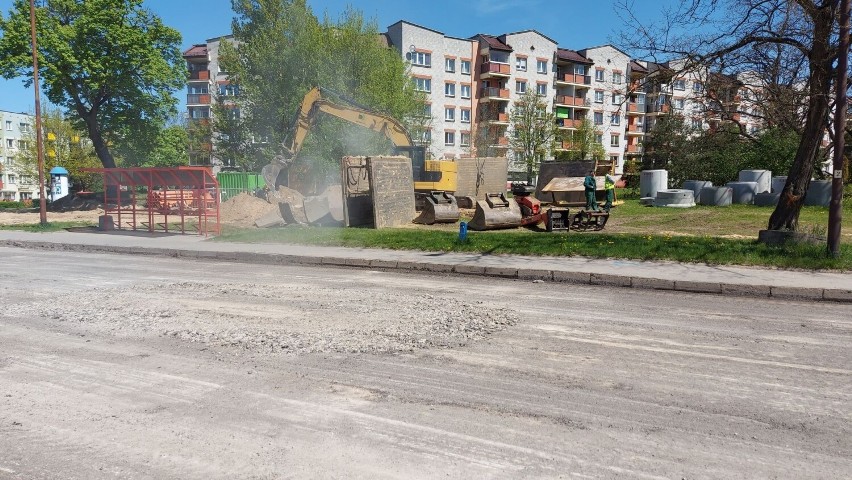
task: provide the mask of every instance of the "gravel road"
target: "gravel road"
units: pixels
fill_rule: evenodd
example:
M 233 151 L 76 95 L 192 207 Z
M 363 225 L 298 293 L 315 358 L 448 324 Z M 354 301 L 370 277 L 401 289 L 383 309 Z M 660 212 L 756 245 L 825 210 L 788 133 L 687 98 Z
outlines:
M 112 255 L 75 254 L 0 248 L 4 274 L 0 285 L 0 478 L 260 478 L 844 478 L 852 476 L 852 306 L 600 288 L 510 280 L 449 277 L 328 268 L 270 267 Z

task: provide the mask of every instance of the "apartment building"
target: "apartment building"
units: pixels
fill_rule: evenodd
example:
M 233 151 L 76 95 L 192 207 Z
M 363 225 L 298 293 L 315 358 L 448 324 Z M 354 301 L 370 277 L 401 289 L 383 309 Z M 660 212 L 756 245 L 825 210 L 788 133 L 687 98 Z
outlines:
M 222 42 L 233 41 L 233 36 L 227 35 L 208 39 L 203 43 L 194 45 L 183 53 L 189 73 L 187 84 L 187 118 L 189 122 L 197 122 L 203 125 L 209 125 L 212 114 L 212 108 L 217 95 L 223 97 L 237 95 L 236 87 L 230 84 L 227 73 L 222 71 L 219 61 L 219 48 Z M 215 157 L 211 140 L 201 143 L 190 154 L 190 165 L 213 166 L 222 167 L 222 161 Z M 235 107 L 233 114 L 239 116 L 239 111 Z
M 25 148 L 34 123 L 34 117 L 28 114 L 0 111 L 0 152 L 0 200 L 19 201 L 35 199 L 39 198 L 38 178 L 22 173 L 16 164 L 16 158 L 20 151 Z

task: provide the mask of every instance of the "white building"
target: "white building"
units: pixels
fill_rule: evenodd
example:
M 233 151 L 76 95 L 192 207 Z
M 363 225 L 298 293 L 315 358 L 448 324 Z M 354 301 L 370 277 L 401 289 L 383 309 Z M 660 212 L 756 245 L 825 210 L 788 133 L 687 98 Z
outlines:
M 38 178 L 22 173 L 16 164 L 16 157 L 26 146 L 35 118 L 29 114 L 0 111 L 0 200 L 15 201 L 29 200 L 39 198 Z

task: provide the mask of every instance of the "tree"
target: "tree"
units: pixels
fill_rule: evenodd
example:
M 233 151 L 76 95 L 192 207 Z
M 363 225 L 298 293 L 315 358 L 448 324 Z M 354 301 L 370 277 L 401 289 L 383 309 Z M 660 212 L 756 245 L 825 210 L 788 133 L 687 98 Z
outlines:
M 409 132 L 422 121 L 425 97 L 417 92 L 407 75 L 407 66 L 400 56 L 382 44 L 376 23 L 367 21 L 358 10 L 349 9 L 338 19 L 318 19 L 303 0 L 231 0 L 236 17 L 233 22 L 234 44 L 223 44 L 220 50 L 221 65 L 229 74 L 232 83 L 239 85 L 240 94 L 234 99 L 244 117 L 243 124 L 247 136 L 267 140 L 266 146 L 251 152 L 260 164 L 268 163 L 274 156 L 281 155 L 293 128 L 294 115 L 305 94 L 316 85 L 338 92 L 369 108 L 389 115 L 409 125 Z M 294 168 L 312 168 L 337 173 L 342 155 L 389 151 L 390 143 L 381 135 L 333 118 L 320 118 L 308 137 Z M 242 151 L 248 150 L 242 141 Z
M 142 150 L 150 146 L 169 117 L 175 113 L 176 98 L 171 94 L 185 85 L 186 72 L 179 48 L 181 37 L 177 31 L 164 25 L 158 17 L 142 6 L 142 0 L 44 0 L 36 11 L 38 36 L 40 74 L 46 95 L 50 102 L 63 108 L 67 116 L 79 122 L 85 129 L 104 168 L 113 168 L 117 165 L 110 147 L 132 145 L 131 149 Z M 16 0 L 7 18 L 0 18 L 0 75 L 6 78 L 27 77 L 25 84 L 30 85 L 32 76 L 29 9 L 29 0 Z
M 63 166 L 69 173 L 69 179 L 76 189 L 83 190 L 91 190 L 99 186 L 101 178 L 100 174 L 82 172 L 83 168 L 99 168 L 101 165 L 90 143 L 85 140 L 84 135 L 70 120 L 66 119 L 60 111 L 55 109 L 46 109 L 42 116 L 42 126 L 44 133 L 44 151 L 45 155 L 44 174 L 45 178 L 49 178 L 48 173 L 53 166 Z M 20 173 L 35 179 L 39 176 L 35 132 L 32 128 L 24 137 L 24 148 L 20 150 L 15 158 Z
M 529 90 L 514 103 L 509 116 L 510 130 L 509 146 L 511 150 L 521 164 L 525 166 L 527 174 L 527 182 L 531 183 L 538 170 L 541 161 L 554 150 L 554 142 L 558 137 L 559 133 L 554 113 L 547 111 L 547 105 L 544 99 L 533 91 Z
M 838 40 L 839 0 L 682 0 L 672 10 L 666 11 L 662 22 L 631 31 L 623 36 L 623 47 L 654 58 L 661 56 L 686 59 L 684 70 L 702 69 L 724 73 L 760 72 L 762 78 L 779 78 L 774 84 L 787 86 L 781 92 L 805 92 L 804 123 L 800 131 L 801 137 L 781 198 L 768 223 L 769 230 L 795 230 L 814 167 L 821 150 L 825 132 L 830 129 L 832 85 L 835 74 L 835 63 L 840 53 Z M 630 0 L 621 0 L 618 10 L 628 16 L 631 25 L 648 25 L 631 12 Z
M 642 170 L 655 169 L 667 169 L 679 158 L 685 157 L 687 152 L 687 143 L 689 136 L 692 132 L 686 125 L 682 116 L 674 115 L 661 115 L 649 132 L 643 144 L 644 148 L 644 154 L 642 158 Z
M 598 161 L 606 159 L 606 150 L 596 137 L 598 133 L 594 124 L 587 118 L 581 122 L 579 127 L 575 130 L 569 131 L 564 140 L 570 145 L 570 149 L 561 156 L 570 161 L 576 161 L 589 160 Z

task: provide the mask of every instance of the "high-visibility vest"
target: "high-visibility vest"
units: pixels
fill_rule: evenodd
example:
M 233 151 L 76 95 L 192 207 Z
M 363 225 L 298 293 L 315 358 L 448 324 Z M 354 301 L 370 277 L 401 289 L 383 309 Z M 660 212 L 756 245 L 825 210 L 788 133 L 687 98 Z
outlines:
M 611 190 L 615 188 L 615 182 L 613 178 L 608 175 L 605 178 L 605 186 L 604 184 L 605 190 Z

